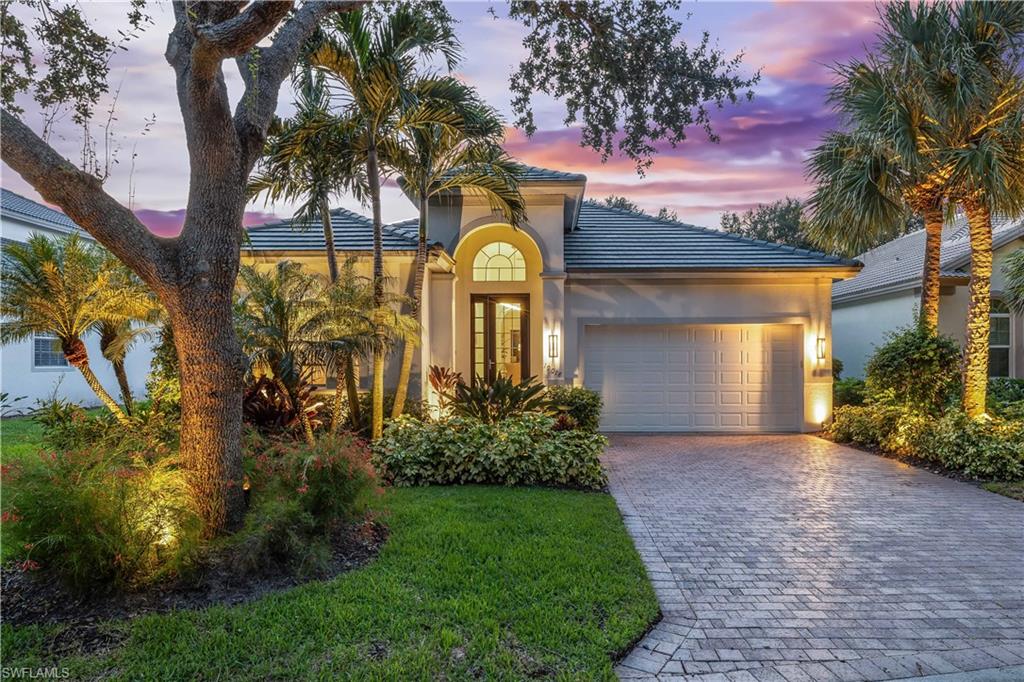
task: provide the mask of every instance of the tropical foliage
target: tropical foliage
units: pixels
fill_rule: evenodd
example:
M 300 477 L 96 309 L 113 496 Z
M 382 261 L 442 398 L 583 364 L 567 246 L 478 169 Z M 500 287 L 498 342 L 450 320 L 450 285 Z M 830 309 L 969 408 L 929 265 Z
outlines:
M 599 459 L 606 443 L 604 436 L 583 430 L 556 430 L 555 418 L 535 412 L 525 412 L 492 421 L 461 416 L 435 422 L 424 422 L 407 415 L 390 422 L 383 438 L 374 443 L 374 465 L 384 479 L 396 485 L 495 483 L 510 485 L 549 485 L 599 490 L 607 484 L 607 478 Z
M 120 420 L 127 421 L 127 414 L 108 392 L 93 372 L 84 339 L 89 333 L 106 332 L 108 357 L 123 369 L 123 356 L 138 333 L 135 323 L 152 318 L 154 303 L 149 292 L 102 250 L 76 234 L 55 238 L 35 234 L 24 244 L 5 245 L 5 263 L 0 275 L 0 313 L 5 319 L 0 331 L 0 342 L 5 344 L 30 338 L 35 334 L 50 334 L 55 337 L 68 364 L 76 368 L 103 404 Z M 126 389 L 125 397 L 130 401 L 130 390 Z

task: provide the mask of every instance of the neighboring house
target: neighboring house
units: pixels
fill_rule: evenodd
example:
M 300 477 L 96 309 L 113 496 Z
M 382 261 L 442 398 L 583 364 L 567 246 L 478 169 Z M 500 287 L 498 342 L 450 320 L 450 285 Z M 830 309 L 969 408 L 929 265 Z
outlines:
M 858 256 L 865 266 L 859 275 L 839 283 L 833 288 L 833 315 L 834 355 L 844 363 L 844 376 L 863 377 L 865 365 L 877 346 L 883 344 L 887 333 L 913 323 L 919 310 L 923 269 L 925 234 L 920 230 L 896 239 Z M 994 220 L 993 230 L 992 321 L 990 340 L 990 375 L 994 377 L 1024 377 L 1024 329 L 1021 316 L 1011 313 L 1001 298 L 1005 286 L 1004 261 L 1009 254 L 1024 245 L 1024 220 L 1004 220 Z M 970 268 L 970 247 L 966 220 L 961 218 L 945 228 L 941 252 L 942 283 L 939 316 L 939 331 L 951 336 L 962 345 L 965 338 Z
M 8 393 L 10 398 L 24 397 L 12 406 L 17 411 L 32 410 L 37 400 L 45 400 L 55 396 L 89 406 L 98 405 L 99 401 L 77 370 L 68 365 L 55 337 L 38 334 L 27 340 L 0 347 L 0 392 Z M 91 241 L 91 237 L 64 214 L 3 188 L 0 197 L 0 234 L 3 248 L 12 242 L 25 243 L 32 234 L 37 233 L 53 237 L 76 233 Z M 152 353 L 145 343 L 139 343 L 126 357 L 126 372 L 136 398 L 143 396 Z M 119 389 L 112 367 L 102 356 L 97 335 L 91 334 L 84 338 L 94 372 L 110 394 L 120 401 Z
M 452 193 L 432 200 L 429 210 L 431 251 L 424 289 L 423 334 L 412 390 L 419 392 L 430 364 L 451 367 L 466 377 L 503 373 L 517 379 L 535 375 L 545 382 L 585 385 L 599 391 L 604 398 L 603 429 L 615 431 L 816 431 L 831 412 L 831 303 L 833 282 L 857 274 L 859 263 L 585 202 L 586 176 L 528 167 L 520 184 L 527 204 L 528 222 L 516 230 L 493 213 L 481 197 Z M 287 258 L 325 274 L 324 241 L 319 223 L 295 230 L 288 220 L 251 228 L 243 260 L 267 265 Z M 411 291 L 417 223 L 412 219 L 384 227 L 385 271 L 399 291 Z M 369 219 L 346 210 L 332 211 L 336 249 L 358 257 L 360 273 L 369 275 L 373 228 Z M 399 350 L 388 364 L 393 385 Z M 428 389 L 424 399 L 437 401 Z

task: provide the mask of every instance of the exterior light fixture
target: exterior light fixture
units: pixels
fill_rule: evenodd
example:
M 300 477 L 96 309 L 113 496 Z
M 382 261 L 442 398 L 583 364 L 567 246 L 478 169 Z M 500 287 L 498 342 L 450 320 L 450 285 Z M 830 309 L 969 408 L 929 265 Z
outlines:
M 823 337 L 818 337 L 816 346 L 817 354 L 817 358 L 820 360 L 824 360 L 826 357 L 826 339 Z
M 554 359 L 558 357 L 558 344 L 559 338 L 557 333 L 552 333 L 548 335 L 548 356 L 550 359 Z

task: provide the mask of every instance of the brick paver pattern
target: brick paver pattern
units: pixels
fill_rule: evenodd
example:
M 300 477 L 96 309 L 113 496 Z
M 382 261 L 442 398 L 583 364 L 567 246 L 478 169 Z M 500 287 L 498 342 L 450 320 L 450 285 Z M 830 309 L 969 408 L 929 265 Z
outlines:
M 1024 666 L 1024 504 L 972 486 L 811 436 L 614 436 L 606 456 L 614 495 L 658 595 L 664 618 L 615 669 L 621 678 L 684 679 L 775 682 L 881 680 Z

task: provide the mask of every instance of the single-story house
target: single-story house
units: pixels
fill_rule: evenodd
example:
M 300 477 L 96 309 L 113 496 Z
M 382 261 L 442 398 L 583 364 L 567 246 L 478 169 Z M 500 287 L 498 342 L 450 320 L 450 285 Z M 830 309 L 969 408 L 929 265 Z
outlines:
M 919 230 L 884 244 L 857 257 L 865 266 L 857 276 L 837 283 L 833 289 L 833 315 L 834 355 L 844 363 L 844 376 L 863 377 L 865 365 L 877 346 L 883 344 L 887 333 L 912 324 L 919 309 L 926 233 Z M 993 226 L 992 322 L 990 337 L 990 375 L 994 377 L 1024 377 L 1024 318 L 1011 312 L 1001 298 L 1005 285 L 1004 263 L 1007 256 L 1024 245 L 1024 220 L 997 219 Z M 965 338 L 970 270 L 970 246 L 966 219 L 960 218 L 945 228 L 941 250 L 941 292 L 938 329 L 963 344 Z
M 720 432 L 815 431 L 831 415 L 832 283 L 858 274 L 857 262 L 585 202 L 586 176 L 525 166 L 521 184 L 527 207 L 527 223 L 515 230 L 479 196 L 451 192 L 429 203 L 430 254 L 424 289 L 423 337 L 410 390 L 433 402 L 425 376 L 431 364 L 453 368 L 465 377 L 504 374 L 517 379 L 534 376 L 545 382 L 585 385 L 601 393 L 604 399 L 603 428 L 613 431 L 713 431 Z M 250 229 L 242 260 L 268 266 L 286 258 L 326 274 L 322 229 L 319 223 L 301 226 L 281 221 Z M 407 220 L 384 227 L 385 270 L 397 290 L 411 292 L 417 221 Z M 373 228 L 368 218 L 346 210 L 334 210 L 331 216 L 337 250 L 357 257 L 361 273 L 369 275 Z M 397 351 L 389 365 L 391 382 L 397 370 Z
M 32 338 L 3 346 L 0 350 L 0 391 L 8 394 L 10 399 L 23 398 L 12 406 L 16 412 L 34 409 L 37 401 L 58 397 L 88 406 L 99 405 L 99 400 L 78 371 L 68 364 L 55 337 L 48 334 L 36 334 Z M 53 237 L 77 233 L 84 239 L 92 241 L 92 237 L 62 213 L 3 188 L 0 192 L 0 251 L 12 243 L 25 243 L 33 233 Z M 139 342 L 127 355 L 125 366 L 131 387 L 137 398 L 143 395 L 152 357 L 151 346 Z M 110 363 L 103 359 L 97 334 L 90 334 L 84 338 L 93 371 L 112 396 L 119 396 L 117 381 Z

